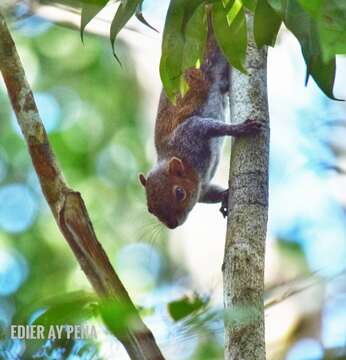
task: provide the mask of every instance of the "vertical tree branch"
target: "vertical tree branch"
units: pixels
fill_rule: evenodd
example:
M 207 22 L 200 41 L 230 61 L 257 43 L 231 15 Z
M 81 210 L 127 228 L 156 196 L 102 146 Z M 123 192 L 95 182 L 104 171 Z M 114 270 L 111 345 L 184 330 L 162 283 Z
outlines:
M 42 190 L 61 231 L 74 253 L 76 258 L 97 294 L 104 299 L 111 300 L 129 310 L 131 316 L 124 331 L 116 335 L 126 349 L 131 359 L 140 360 L 160 360 L 164 359 L 158 347 L 152 334 L 142 321 L 135 306 L 132 302 L 126 290 L 118 277 L 101 245 L 98 241 L 84 203 L 79 193 L 74 191 L 67 186 L 53 154 L 46 132 L 37 109 L 31 89 L 28 83 L 14 43 L 6 25 L 5 19 L 0 11 L 0 70 L 3 76 L 11 102 L 19 124 L 28 146 L 32 161 L 40 182 Z
M 269 120 L 266 77 L 267 57 L 266 49 L 258 50 L 253 39 L 253 16 L 247 16 L 248 24 L 248 41 L 247 62 L 245 68 L 249 71 L 247 76 L 233 69 L 230 83 L 231 91 L 231 116 L 232 122 L 242 122 L 249 118 L 262 121 L 265 126 L 262 133 L 253 137 L 235 139 L 233 143 L 230 165 L 229 191 L 229 211 L 223 269 L 224 297 L 224 303 L 226 312 L 225 329 L 225 359 L 265 360 L 264 315 L 263 302 L 265 246 L 268 206 L 268 171 L 269 149 Z

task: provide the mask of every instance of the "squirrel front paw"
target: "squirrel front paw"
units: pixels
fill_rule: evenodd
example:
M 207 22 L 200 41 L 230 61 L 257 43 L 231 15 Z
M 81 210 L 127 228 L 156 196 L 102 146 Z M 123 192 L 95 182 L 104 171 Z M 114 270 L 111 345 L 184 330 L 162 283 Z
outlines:
M 263 126 L 263 125 L 260 121 L 251 119 L 247 119 L 246 121 L 240 124 L 234 125 L 234 131 L 233 136 L 238 137 L 246 135 L 256 134 L 260 132 L 262 130 Z
M 229 193 L 228 189 L 223 192 L 223 198 L 221 204 L 221 206 L 219 210 L 225 219 L 228 215 L 228 198 Z

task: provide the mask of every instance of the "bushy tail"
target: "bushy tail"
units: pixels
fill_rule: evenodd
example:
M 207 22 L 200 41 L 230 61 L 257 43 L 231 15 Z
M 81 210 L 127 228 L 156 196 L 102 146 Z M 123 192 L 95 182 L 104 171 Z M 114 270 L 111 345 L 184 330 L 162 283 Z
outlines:
M 229 89 L 229 77 L 230 67 L 226 59 L 218 45 L 214 35 L 213 28 L 210 11 L 208 14 L 208 36 L 206 46 L 204 61 L 201 68 L 206 75 L 207 79 L 213 83 L 220 84 L 222 92 L 227 92 Z
M 205 77 L 209 84 L 209 88 L 208 95 L 205 101 L 198 111 L 198 115 L 203 117 L 214 118 L 221 121 L 224 117 L 220 115 L 224 113 L 225 107 L 225 96 L 229 89 L 229 78 L 231 69 L 225 57 L 219 47 L 217 43 L 214 35 L 210 13 L 208 15 L 208 36 L 207 41 L 204 61 L 201 67 L 201 69 Z
M 163 90 L 160 98 L 155 129 L 155 142 L 158 152 L 164 145 L 166 140 L 174 130 L 178 126 L 189 118 L 194 115 L 211 118 L 218 120 L 224 120 L 225 100 L 225 95 L 229 88 L 229 74 L 230 68 L 226 59 L 217 45 L 213 32 L 210 16 L 208 16 L 208 35 L 204 59 L 200 69 L 191 68 L 185 71 L 185 77 L 189 86 L 189 90 L 184 97 L 178 96 L 175 105 L 168 99 Z

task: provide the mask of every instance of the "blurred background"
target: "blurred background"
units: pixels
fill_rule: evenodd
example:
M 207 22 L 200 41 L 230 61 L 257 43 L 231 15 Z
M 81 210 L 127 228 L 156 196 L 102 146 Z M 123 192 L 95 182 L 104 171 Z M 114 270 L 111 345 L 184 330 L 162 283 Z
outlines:
M 177 230 L 167 232 L 146 210 L 144 193 L 137 179 L 138 172 L 147 172 L 155 160 L 153 129 L 160 88 L 158 69 L 161 37 L 168 1 L 144 1 L 144 11 L 148 19 L 161 33 L 155 34 L 132 19 L 117 43 L 117 51 L 123 65 L 119 66 L 112 55 L 108 34 L 112 5 L 103 10 L 87 28 L 84 47 L 81 42 L 78 29 L 79 15 L 63 7 L 58 8 L 34 2 L 5 0 L 3 7 L 7 9 L 9 24 L 52 145 L 69 184 L 82 193 L 99 239 L 135 303 L 139 306 L 145 321 L 153 332 L 167 359 L 211 360 L 223 358 L 222 291 L 221 269 L 226 224 L 215 205 L 197 205 L 184 225 Z M 346 359 L 346 104 L 327 99 L 312 81 L 304 88 L 305 66 L 297 41 L 282 28 L 277 46 L 269 51 L 268 80 L 271 123 L 270 200 L 266 261 L 266 340 L 269 359 L 280 360 Z M 31 322 L 47 310 L 43 300 L 66 297 L 76 291 L 90 291 L 90 286 L 58 229 L 41 193 L 26 147 L 10 106 L 4 84 L 0 82 L 0 359 L 129 359 L 120 343 L 110 335 L 97 318 L 87 319 L 98 328 L 98 341 L 65 340 L 44 342 L 9 339 L 9 326 L 24 312 Z M 337 98 L 346 99 L 346 59 L 339 57 L 335 93 Z M 227 184 L 230 144 L 227 140 L 215 182 Z

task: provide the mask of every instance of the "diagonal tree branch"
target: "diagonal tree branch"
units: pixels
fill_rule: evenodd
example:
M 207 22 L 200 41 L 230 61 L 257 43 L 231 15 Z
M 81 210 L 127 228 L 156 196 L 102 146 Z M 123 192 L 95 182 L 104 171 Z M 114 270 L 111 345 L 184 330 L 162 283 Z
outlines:
M 235 140 L 232 147 L 229 187 L 229 209 L 223 269 L 224 299 L 225 310 L 230 312 L 230 320 L 225 322 L 225 359 L 230 360 L 246 359 L 251 360 L 265 360 L 264 323 L 264 308 L 263 304 L 265 243 L 268 211 L 268 172 L 269 150 L 269 120 L 266 83 L 267 57 L 266 49 L 258 50 L 253 37 L 253 17 L 248 15 L 248 43 L 247 60 L 245 67 L 248 71 L 247 76 L 234 69 L 231 78 L 231 122 L 242 122 L 249 118 L 262 121 L 265 126 L 263 132 L 253 138 L 240 138 Z
M 132 314 L 125 330 L 116 334 L 126 349 L 131 359 L 140 360 L 160 360 L 164 359 L 151 332 L 142 321 L 135 306 L 132 302 L 125 288 L 118 277 L 101 245 L 98 241 L 81 195 L 67 186 L 56 161 L 45 130 L 35 103 L 32 91 L 28 83 L 13 40 L 8 30 L 4 17 L 0 11 L 0 70 L 4 79 L 11 102 L 19 124 L 28 146 L 29 151 L 45 197 L 51 209 L 57 223 L 81 267 L 94 289 L 101 299 L 107 299 L 126 307 Z

